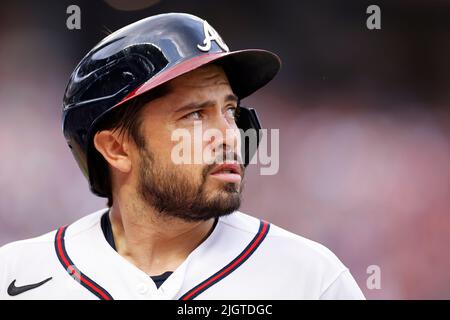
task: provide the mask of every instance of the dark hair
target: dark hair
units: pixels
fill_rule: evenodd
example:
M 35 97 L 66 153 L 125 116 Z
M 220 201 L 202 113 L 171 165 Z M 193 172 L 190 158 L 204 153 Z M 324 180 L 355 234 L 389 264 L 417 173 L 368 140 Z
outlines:
M 169 91 L 169 85 L 166 83 L 152 90 L 126 102 L 123 105 L 119 106 L 104 116 L 97 126 L 96 131 L 97 132 L 104 130 L 119 130 L 120 135 L 125 135 L 133 140 L 139 148 L 143 148 L 145 146 L 145 142 L 144 138 L 141 134 L 140 129 L 142 121 L 141 117 L 141 112 L 144 106 L 151 101 L 166 95 Z M 105 170 L 108 202 L 107 203 L 108 207 L 113 206 L 113 201 L 110 171 L 110 166 L 102 155 L 99 161 L 103 162 L 102 165 Z

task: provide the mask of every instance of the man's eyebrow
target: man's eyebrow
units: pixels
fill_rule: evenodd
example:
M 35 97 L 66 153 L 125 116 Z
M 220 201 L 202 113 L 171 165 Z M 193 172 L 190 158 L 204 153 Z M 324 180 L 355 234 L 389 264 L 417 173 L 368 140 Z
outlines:
M 209 101 L 199 102 L 193 102 L 176 109 L 174 112 L 178 113 L 187 111 L 192 110 L 198 110 L 208 107 L 206 106 L 211 106 L 215 104 L 215 101 L 211 100 L 207 100 Z M 229 94 L 225 97 L 224 101 L 227 102 L 236 102 L 240 99 L 234 94 Z
M 225 102 L 227 102 L 231 101 L 235 102 L 239 101 L 239 98 L 234 94 L 228 94 L 225 98 Z
M 193 102 L 176 109 L 174 112 L 178 113 L 187 111 L 191 110 L 202 109 L 208 106 L 208 105 L 210 106 L 214 104 L 214 101 L 210 100 L 203 102 Z

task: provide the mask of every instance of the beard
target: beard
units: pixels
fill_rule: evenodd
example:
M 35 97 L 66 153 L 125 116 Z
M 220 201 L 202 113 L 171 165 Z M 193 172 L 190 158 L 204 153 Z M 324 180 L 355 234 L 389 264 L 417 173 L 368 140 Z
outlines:
M 191 176 L 186 174 L 186 170 L 181 166 L 170 164 L 163 165 L 161 161 L 156 161 L 154 156 L 146 147 L 140 148 L 141 160 L 139 168 L 139 173 L 138 192 L 140 196 L 146 203 L 154 208 L 161 214 L 167 217 L 179 218 L 185 221 L 203 221 L 227 215 L 237 210 L 241 204 L 241 194 L 243 187 L 243 183 L 238 184 L 232 183 L 222 183 L 216 189 L 209 192 L 206 190 L 206 186 L 208 174 L 216 164 L 206 165 L 202 170 L 200 182 Z M 232 156 L 234 159 L 238 157 L 234 154 Z M 241 165 L 242 173 L 245 168 Z M 231 159 L 225 157 L 222 159 Z

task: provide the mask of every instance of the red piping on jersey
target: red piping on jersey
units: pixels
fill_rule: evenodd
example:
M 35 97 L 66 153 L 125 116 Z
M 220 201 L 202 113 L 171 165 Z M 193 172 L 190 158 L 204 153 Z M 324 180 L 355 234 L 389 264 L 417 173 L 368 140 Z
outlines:
M 235 259 L 222 269 L 218 272 L 195 287 L 180 297 L 180 300 L 187 300 L 192 299 L 196 296 L 227 276 L 245 262 L 263 241 L 269 230 L 270 226 L 269 222 L 261 221 L 260 224 L 260 228 L 257 234 L 247 246 Z
M 73 263 L 71 263 L 70 259 L 65 251 L 64 244 L 63 245 L 64 238 L 62 235 L 68 227 L 64 226 L 59 228 L 56 234 L 55 241 L 57 251 L 57 255 L 60 261 L 63 265 L 68 273 L 76 280 L 80 281 L 81 284 L 92 292 L 97 296 L 105 300 L 113 300 L 111 296 L 106 291 L 80 272 L 78 272 Z
M 223 268 L 213 275 L 192 289 L 187 292 L 178 299 L 182 300 L 189 300 L 194 298 L 230 274 L 246 261 L 256 250 L 269 232 L 270 226 L 269 222 L 261 221 L 259 231 L 244 250 L 231 262 Z M 55 247 L 58 258 L 61 263 L 70 276 L 71 276 L 87 289 L 101 299 L 106 300 L 113 300 L 112 296 L 104 289 L 88 277 L 78 270 L 69 257 L 65 249 L 64 236 L 67 226 L 59 228 L 55 237 Z

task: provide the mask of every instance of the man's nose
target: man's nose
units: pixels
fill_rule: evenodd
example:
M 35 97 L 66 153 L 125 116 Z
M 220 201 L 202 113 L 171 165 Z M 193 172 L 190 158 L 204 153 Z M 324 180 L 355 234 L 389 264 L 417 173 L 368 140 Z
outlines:
M 221 113 L 214 121 L 210 128 L 213 128 L 209 143 L 211 143 L 214 149 L 219 147 L 224 148 L 228 152 L 239 152 L 240 133 L 238 128 L 234 120 L 229 118 L 222 114 Z

